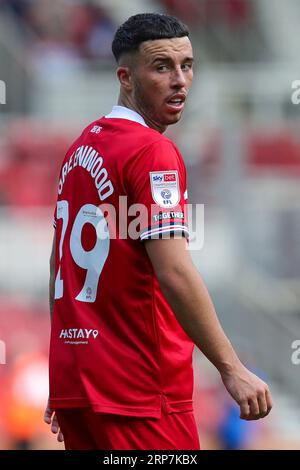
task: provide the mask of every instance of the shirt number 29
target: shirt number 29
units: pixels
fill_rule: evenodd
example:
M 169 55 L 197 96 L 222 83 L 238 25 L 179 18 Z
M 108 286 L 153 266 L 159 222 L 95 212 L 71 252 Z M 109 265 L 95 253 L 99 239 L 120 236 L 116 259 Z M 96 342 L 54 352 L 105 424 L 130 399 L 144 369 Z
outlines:
M 86 270 L 86 275 L 84 284 L 81 290 L 76 297 L 76 300 L 83 302 L 94 302 L 96 298 L 99 279 L 104 265 L 109 254 L 110 242 L 106 219 L 99 207 L 92 204 L 85 204 L 79 210 L 72 226 L 70 237 L 70 252 L 75 263 L 80 267 Z M 61 262 L 63 255 L 63 245 L 67 227 L 69 223 L 69 206 L 67 200 L 62 200 L 57 202 L 57 219 L 62 219 L 62 230 L 59 245 L 59 267 L 55 282 L 55 299 L 59 299 L 63 297 L 64 291 L 64 282 L 61 276 Z M 92 250 L 86 251 L 82 245 L 81 240 L 81 236 L 84 225 L 88 223 L 92 224 L 96 230 L 97 236 L 95 245 Z

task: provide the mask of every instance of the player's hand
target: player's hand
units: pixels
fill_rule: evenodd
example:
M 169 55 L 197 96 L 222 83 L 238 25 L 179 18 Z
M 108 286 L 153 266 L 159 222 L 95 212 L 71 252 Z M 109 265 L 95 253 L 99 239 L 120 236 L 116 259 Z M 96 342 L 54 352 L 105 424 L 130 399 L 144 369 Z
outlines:
M 271 411 L 273 404 L 271 394 L 267 384 L 250 371 L 240 363 L 240 364 L 231 371 L 221 373 L 222 380 L 227 390 L 240 407 L 240 418 L 246 420 L 255 420 L 266 417 Z
M 59 426 L 56 414 L 50 407 L 48 403 L 44 414 L 44 422 L 47 424 L 51 425 L 51 429 L 52 433 L 57 434 L 57 441 L 59 442 L 63 442 L 64 438 Z

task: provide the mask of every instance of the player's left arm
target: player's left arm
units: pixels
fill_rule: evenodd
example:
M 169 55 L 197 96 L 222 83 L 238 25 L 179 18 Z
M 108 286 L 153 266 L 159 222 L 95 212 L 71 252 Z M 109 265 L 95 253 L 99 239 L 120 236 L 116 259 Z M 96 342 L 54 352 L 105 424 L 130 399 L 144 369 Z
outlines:
M 207 289 L 201 277 L 193 263 L 184 238 L 170 239 L 145 240 L 145 247 L 149 257 L 163 293 L 181 326 L 208 359 L 219 371 L 223 382 L 227 390 L 232 397 L 240 406 L 240 418 L 247 420 L 254 420 L 267 416 L 272 408 L 272 399 L 268 385 L 244 366 L 238 357 L 223 329 L 218 319 L 214 306 Z
M 56 239 L 56 235 L 54 232 L 52 247 L 49 264 L 50 266 L 49 289 L 49 303 L 51 323 L 52 323 L 53 313 L 54 300 L 55 284 L 55 261 Z M 51 425 L 51 431 L 55 434 L 57 434 L 57 440 L 62 443 L 64 440 L 62 432 L 60 430 L 56 414 L 53 409 L 49 406 L 49 402 L 48 401 L 44 414 L 44 423 Z

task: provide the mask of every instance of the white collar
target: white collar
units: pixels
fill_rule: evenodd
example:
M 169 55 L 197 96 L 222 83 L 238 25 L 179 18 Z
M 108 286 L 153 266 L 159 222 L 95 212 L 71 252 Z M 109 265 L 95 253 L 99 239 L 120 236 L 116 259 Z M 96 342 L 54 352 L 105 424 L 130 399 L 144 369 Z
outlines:
M 142 116 L 133 110 L 123 106 L 115 105 L 112 110 L 110 114 L 106 115 L 105 118 L 114 118 L 125 119 L 133 121 L 139 123 L 144 126 L 148 127 Z

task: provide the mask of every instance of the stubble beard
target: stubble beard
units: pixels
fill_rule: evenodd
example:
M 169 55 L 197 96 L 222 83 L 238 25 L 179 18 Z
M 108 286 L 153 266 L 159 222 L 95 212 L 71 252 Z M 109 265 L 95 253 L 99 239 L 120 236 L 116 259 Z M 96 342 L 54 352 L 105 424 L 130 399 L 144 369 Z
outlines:
M 158 113 L 153 105 L 147 98 L 143 88 L 137 81 L 135 84 L 134 98 L 135 102 L 143 116 L 148 122 L 153 123 L 157 127 L 166 127 L 170 124 L 167 122 L 162 122 L 161 117 Z

